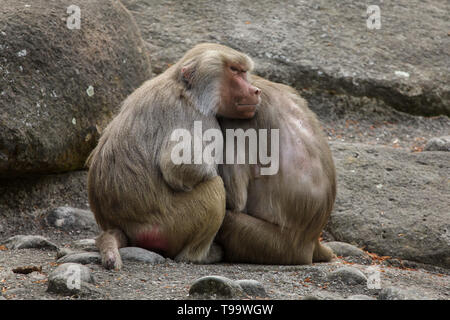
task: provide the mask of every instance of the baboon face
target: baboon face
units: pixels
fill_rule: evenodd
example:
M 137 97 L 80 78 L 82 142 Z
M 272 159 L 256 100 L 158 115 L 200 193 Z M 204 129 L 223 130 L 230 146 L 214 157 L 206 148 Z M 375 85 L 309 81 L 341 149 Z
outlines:
M 224 65 L 223 77 L 221 84 L 221 97 L 218 111 L 218 115 L 228 118 L 243 119 L 252 118 L 255 114 L 257 107 L 260 102 L 261 90 L 258 88 L 250 84 L 249 79 L 248 70 L 242 65 L 234 63 L 229 63 Z

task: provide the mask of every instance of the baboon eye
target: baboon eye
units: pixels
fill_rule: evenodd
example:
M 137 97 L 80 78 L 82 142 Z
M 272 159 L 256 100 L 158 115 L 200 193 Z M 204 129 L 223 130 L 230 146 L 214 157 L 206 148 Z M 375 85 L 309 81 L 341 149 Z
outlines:
M 234 73 L 237 73 L 241 71 L 237 68 L 233 66 L 230 66 L 230 70 Z

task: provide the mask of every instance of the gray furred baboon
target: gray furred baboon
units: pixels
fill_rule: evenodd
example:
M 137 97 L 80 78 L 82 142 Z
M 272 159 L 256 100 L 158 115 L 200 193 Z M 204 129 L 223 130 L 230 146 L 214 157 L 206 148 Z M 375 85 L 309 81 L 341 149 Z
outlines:
M 226 190 L 227 212 L 216 239 L 223 247 L 226 261 L 271 264 L 308 264 L 318 261 L 329 261 L 335 256 L 330 249 L 320 244 L 319 238 L 332 210 L 336 195 L 336 184 L 335 169 L 330 149 L 316 116 L 307 106 L 307 102 L 291 87 L 253 76 L 251 83 L 261 89 L 261 102 L 257 109 L 255 117 L 249 120 L 219 119 L 222 130 L 241 128 L 245 130 L 250 128 L 259 129 L 279 129 L 279 171 L 274 175 L 261 175 L 260 170 L 264 167 L 261 163 L 240 165 L 232 164 L 223 164 L 219 168 Z M 271 141 L 270 132 L 267 140 Z
M 88 191 L 90 206 L 102 231 L 96 242 L 102 257 L 102 264 L 109 269 L 121 269 L 122 263 L 118 249 L 127 245 L 139 246 L 181 261 L 204 262 L 210 261 L 210 247 L 225 215 L 225 190 L 215 164 L 175 164 L 170 157 L 175 143 L 170 138 L 174 129 L 187 129 L 193 134 L 193 121 L 201 121 L 203 129 L 215 128 L 220 129 L 216 116 L 239 118 L 248 118 L 253 116 L 260 99 L 260 90 L 249 83 L 244 75 L 252 68 L 252 61 L 245 55 L 227 47 L 214 44 L 200 44 L 186 53 L 184 57 L 162 74 L 146 82 L 124 101 L 120 111 L 103 132 L 98 144 L 89 157 Z

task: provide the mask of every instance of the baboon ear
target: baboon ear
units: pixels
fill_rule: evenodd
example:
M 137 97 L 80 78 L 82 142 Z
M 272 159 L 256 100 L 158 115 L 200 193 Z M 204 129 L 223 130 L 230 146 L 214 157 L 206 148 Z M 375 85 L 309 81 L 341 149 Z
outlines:
M 189 86 L 193 84 L 192 83 L 195 71 L 195 61 L 191 61 L 187 63 L 181 68 L 181 77 L 182 81 L 189 85 Z

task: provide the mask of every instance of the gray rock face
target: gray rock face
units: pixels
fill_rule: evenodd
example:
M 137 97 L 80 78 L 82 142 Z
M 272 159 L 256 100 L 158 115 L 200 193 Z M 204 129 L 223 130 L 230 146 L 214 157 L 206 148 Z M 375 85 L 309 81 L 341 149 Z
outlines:
M 450 193 L 447 174 L 450 170 L 450 164 L 447 153 L 428 152 L 410 153 L 408 150 L 358 144 L 332 143 L 332 147 L 338 175 L 338 194 L 334 211 L 326 228 L 337 241 L 355 243 L 369 251 L 381 255 L 449 267 L 450 263 Z
M 32 6 L 26 0 L 4 0 L 0 14 L 1 33 L 0 88 L 0 134 L 0 177 L 8 177 L 33 173 L 46 173 L 67 171 L 83 167 L 86 157 L 95 145 L 100 133 L 126 96 L 150 77 L 150 66 L 139 31 L 130 15 L 118 1 L 98 0 L 81 0 L 77 2 L 81 17 L 79 29 L 73 28 L 74 12 L 68 14 L 68 8 L 75 3 L 66 0 L 49 3 L 44 0 L 33 1 Z
M 450 136 L 444 136 L 442 137 L 438 137 L 430 139 L 426 144 L 424 150 L 427 151 L 450 151 Z
M 57 250 L 58 249 L 57 245 L 51 242 L 44 237 L 35 235 L 19 235 L 8 238 L 4 244 L 7 248 L 12 249 L 20 249 L 35 248 L 39 249 L 41 248 L 45 248 L 53 250 Z
M 124 248 L 120 248 L 119 250 L 122 260 L 126 261 L 126 260 L 130 261 L 145 262 L 143 263 L 156 264 L 163 263 L 165 262 L 165 258 L 160 255 L 156 253 L 142 248 L 136 247 L 126 247 Z
M 211 2 L 188 2 L 152 0 L 123 0 L 125 6 L 134 13 L 152 53 L 152 64 L 156 73 L 160 73 L 177 60 L 187 49 L 200 42 L 218 42 L 247 53 L 256 60 L 256 72 L 273 80 L 292 85 L 299 89 L 309 88 L 315 92 L 332 91 L 357 97 L 369 97 L 378 99 L 399 110 L 426 115 L 443 113 L 450 114 L 450 81 L 448 56 L 442 48 L 448 43 L 448 6 L 440 0 L 424 2 L 417 0 L 403 0 L 379 4 L 381 19 L 381 29 L 371 29 L 367 26 L 369 18 L 367 11 L 369 4 L 351 0 L 340 1 L 338 6 L 334 1 L 304 2 L 290 0 L 280 3 L 268 0 L 261 0 L 249 2 L 233 1 Z
M 72 231 L 81 230 L 90 231 L 97 234 L 99 230 L 96 222 L 92 212 L 87 210 L 69 207 L 60 207 L 53 209 L 47 214 L 46 219 L 47 223 L 52 226 L 66 231 Z

